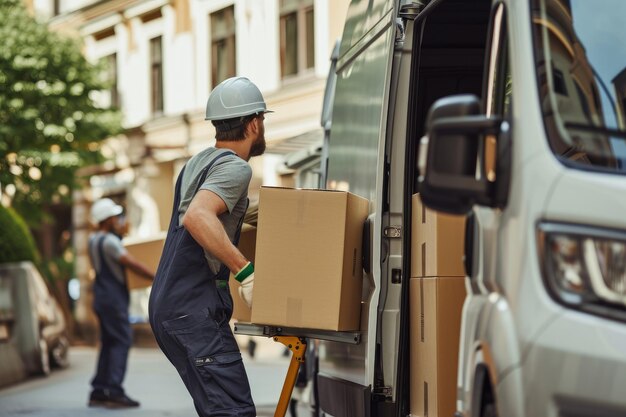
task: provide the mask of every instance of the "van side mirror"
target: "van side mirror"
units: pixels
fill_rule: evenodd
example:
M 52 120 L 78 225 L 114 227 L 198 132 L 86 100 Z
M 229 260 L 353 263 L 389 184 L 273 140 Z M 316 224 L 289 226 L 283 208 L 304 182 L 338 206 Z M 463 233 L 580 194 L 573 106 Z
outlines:
M 501 132 L 503 123 L 500 117 L 490 117 L 480 114 L 480 101 L 475 95 L 456 95 L 437 100 L 430 108 L 427 120 L 427 134 L 421 139 L 419 153 L 419 188 L 422 200 L 426 206 L 432 209 L 452 214 L 466 214 L 476 204 L 494 207 L 500 206 L 501 198 L 495 195 L 497 190 L 495 180 L 499 176 L 495 167 L 499 151 L 497 138 Z M 487 145 L 487 138 L 491 138 L 491 145 Z

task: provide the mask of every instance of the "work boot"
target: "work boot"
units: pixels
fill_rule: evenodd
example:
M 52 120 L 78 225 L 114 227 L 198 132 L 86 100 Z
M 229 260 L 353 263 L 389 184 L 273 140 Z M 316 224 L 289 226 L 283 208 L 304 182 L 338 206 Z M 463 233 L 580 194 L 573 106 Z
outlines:
M 141 406 L 139 402 L 130 398 L 125 394 L 110 396 L 105 407 L 110 408 L 133 408 Z
M 88 406 L 91 407 L 122 408 L 130 408 L 139 407 L 140 403 L 130 398 L 125 394 L 119 394 L 113 395 L 109 393 L 104 390 L 93 390 L 90 396 Z
M 104 407 L 108 398 L 108 397 L 103 390 L 98 389 L 94 389 L 91 393 L 89 399 L 88 406 L 91 407 Z

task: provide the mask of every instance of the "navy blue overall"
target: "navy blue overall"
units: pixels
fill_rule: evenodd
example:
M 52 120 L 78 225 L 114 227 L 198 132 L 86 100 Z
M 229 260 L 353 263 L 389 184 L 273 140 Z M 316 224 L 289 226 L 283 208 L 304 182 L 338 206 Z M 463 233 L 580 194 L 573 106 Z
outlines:
M 239 349 L 229 325 L 233 306 L 228 284 L 229 271 L 223 264 L 217 275 L 212 272 L 205 258 L 204 250 L 182 225 L 178 225 L 181 187 L 184 168 L 177 178 L 172 216 L 163 252 L 153 284 L 149 306 L 150 322 L 158 344 L 169 360 L 176 368 L 193 399 L 198 416 L 257 416 L 251 396 L 249 384 Z M 193 195 L 198 191 L 211 166 L 220 158 L 231 153 L 225 153 L 217 156 L 200 174 L 200 179 Z M 234 244 L 238 242 L 243 218 L 237 229 Z
M 91 254 L 94 249 L 98 251 L 100 262 L 100 269 L 96 274 L 96 278 L 94 286 L 94 310 L 99 320 L 100 326 L 101 345 L 96 374 L 91 383 L 94 390 L 104 390 L 107 394 L 115 396 L 124 394 L 122 384 L 126 371 L 128 352 L 132 343 L 132 332 L 129 320 L 129 293 L 125 283 L 119 281 L 109 266 L 103 250 L 103 243 L 106 235 L 104 235 L 92 243 Z

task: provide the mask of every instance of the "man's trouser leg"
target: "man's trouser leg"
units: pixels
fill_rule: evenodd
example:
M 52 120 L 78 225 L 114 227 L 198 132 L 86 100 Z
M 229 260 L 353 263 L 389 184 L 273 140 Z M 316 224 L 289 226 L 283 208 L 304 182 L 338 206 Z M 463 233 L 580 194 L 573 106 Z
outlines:
M 101 356 L 105 367 L 101 372 L 99 360 L 98 373 L 94 379 L 93 385 L 95 389 L 100 388 L 109 390 L 111 394 L 116 395 L 125 393 L 122 386 L 126 371 L 128 354 L 132 341 L 132 330 L 129 323 L 127 313 L 121 312 L 103 312 L 98 314 L 101 323 L 102 339 Z
M 107 340 L 101 318 L 98 316 L 100 332 L 100 347 L 96 373 L 91 383 L 94 390 L 102 390 L 109 389 L 107 375 L 109 367 L 110 347 Z
M 193 399 L 195 407 L 200 417 L 228 417 L 232 416 L 251 417 L 256 416 L 256 411 L 251 397 L 249 384 L 240 353 L 227 320 L 219 323 L 206 313 L 198 313 L 163 322 L 155 332 L 161 349 L 176 368 Z

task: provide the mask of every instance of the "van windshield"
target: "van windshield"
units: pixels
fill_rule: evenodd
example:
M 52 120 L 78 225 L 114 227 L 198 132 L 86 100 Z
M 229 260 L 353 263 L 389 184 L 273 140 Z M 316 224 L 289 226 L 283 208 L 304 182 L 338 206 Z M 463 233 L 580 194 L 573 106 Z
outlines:
M 622 173 L 626 173 L 626 40 L 623 33 L 626 25 L 626 0 L 533 0 L 532 13 L 536 66 L 542 110 L 551 147 L 558 157 L 569 164 Z

